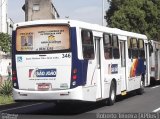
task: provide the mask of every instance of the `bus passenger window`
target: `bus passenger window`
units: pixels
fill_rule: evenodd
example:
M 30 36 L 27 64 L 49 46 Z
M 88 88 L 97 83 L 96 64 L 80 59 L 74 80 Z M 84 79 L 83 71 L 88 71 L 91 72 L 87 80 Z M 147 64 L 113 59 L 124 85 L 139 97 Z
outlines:
M 112 49 L 111 36 L 108 34 L 104 33 L 103 36 L 104 52 L 104 55 L 105 59 L 112 59 Z
M 140 59 L 141 58 L 145 58 L 145 54 L 144 45 L 144 41 L 141 39 L 139 39 L 138 42 L 139 54 Z
M 128 36 L 127 42 L 128 46 L 128 56 L 131 60 L 131 40 Z
M 94 51 L 93 36 L 92 31 L 87 30 L 83 30 L 81 31 L 82 43 L 83 57 L 85 59 L 94 59 L 95 55 Z
M 104 53 L 105 59 L 112 59 L 112 48 L 104 48 Z
M 119 47 L 118 36 L 114 35 L 112 36 L 113 46 L 113 55 L 114 59 L 119 59 L 120 58 Z
M 131 42 L 132 40 L 132 57 L 133 59 L 138 58 L 138 46 L 137 39 L 136 38 L 132 38 Z
M 133 59 L 138 58 L 138 54 L 139 52 L 138 47 L 138 43 L 136 38 L 132 38 L 128 37 L 127 44 L 128 42 L 128 54 L 130 59 L 133 58 Z

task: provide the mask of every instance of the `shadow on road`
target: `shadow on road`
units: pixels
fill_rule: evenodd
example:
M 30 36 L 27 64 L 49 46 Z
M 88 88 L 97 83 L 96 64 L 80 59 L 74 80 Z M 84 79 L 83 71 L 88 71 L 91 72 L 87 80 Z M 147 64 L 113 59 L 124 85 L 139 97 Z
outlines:
M 26 114 L 41 115 L 74 115 L 81 114 L 86 112 L 91 111 L 95 109 L 97 109 L 105 106 L 104 104 L 100 102 L 96 103 L 81 102 L 77 103 L 76 102 L 74 103 L 64 103 L 56 104 L 56 105 L 53 103 L 44 103 L 49 106 L 44 107 L 46 108 L 41 108 L 40 110 L 40 108 L 31 112 L 31 110 L 28 114 L 28 112 L 22 114 Z
M 56 104 L 51 102 L 45 102 L 39 105 L 32 106 L 30 107 L 26 107 L 19 109 L 14 109 L 6 112 L 8 113 L 29 115 L 65 115 L 63 116 L 70 115 L 76 115 L 85 113 L 90 112 L 94 110 L 106 107 L 106 108 L 110 108 L 110 106 L 106 106 L 103 101 L 99 101 L 101 102 L 92 103 L 84 102 L 71 102 L 67 103 L 66 101 L 64 104 L 64 102 Z M 125 101 L 130 98 L 132 98 L 139 95 L 135 92 L 136 91 L 128 93 L 126 96 L 117 96 L 115 105 L 120 102 Z M 153 86 L 153 84 L 149 87 L 153 87 L 159 85 L 160 85 L 160 82 L 156 82 Z M 14 108 L 13 106 L 12 108 Z
M 149 88 L 150 87 L 152 87 L 160 85 L 160 81 L 151 80 Z
M 93 103 L 83 102 L 65 103 L 61 103 L 56 105 L 55 103 L 45 102 L 44 101 L 43 105 L 39 105 L 31 107 L 22 108 L 22 109 L 13 110 L 9 112 L 6 113 L 10 113 L 26 115 L 62 115 L 60 116 L 64 115 L 65 116 L 82 114 L 88 112 L 92 111 L 96 109 L 102 108 L 106 106 L 103 101 L 101 101 L 99 102 Z M 125 101 L 125 100 L 134 96 L 138 96 L 137 95 L 135 92 L 132 92 L 127 95 L 122 97 L 123 96 L 117 96 L 116 102 L 118 102 Z M 110 106 L 107 106 L 107 108 L 110 108 Z M 116 103 L 115 104 L 116 106 Z

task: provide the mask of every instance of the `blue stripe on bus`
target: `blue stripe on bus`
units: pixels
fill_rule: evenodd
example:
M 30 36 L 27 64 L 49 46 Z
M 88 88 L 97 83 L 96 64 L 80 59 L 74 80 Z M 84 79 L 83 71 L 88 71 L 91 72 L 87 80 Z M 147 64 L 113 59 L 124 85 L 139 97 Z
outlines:
M 12 33 L 12 71 L 16 71 L 17 72 L 16 68 L 16 57 L 15 59 L 16 51 L 16 33 L 14 30 Z M 19 79 L 15 80 L 12 80 L 12 83 L 14 84 L 14 83 L 18 84 L 15 86 L 13 85 L 13 86 L 14 88 L 19 89 L 18 80 Z M 17 77 L 17 73 L 15 75 L 16 75 L 16 79 Z
M 71 44 L 72 58 L 72 67 L 71 82 L 71 88 L 76 88 L 74 87 L 85 85 L 86 83 L 87 74 L 88 64 L 88 60 L 79 60 L 78 58 L 78 54 L 77 41 L 76 28 L 74 27 L 70 29 L 70 31 L 71 37 L 70 35 L 71 40 Z M 77 75 L 77 79 L 75 82 L 72 78 L 74 74 L 73 73 L 73 70 L 76 68 L 78 70 Z M 74 82 L 74 86 L 73 84 Z
M 138 64 L 136 68 L 136 76 L 138 76 L 142 74 L 145 74 L 145 70 L 147 70 L 145 68 L 144 61 L 141 57 L 139 58 L 138 59 Z

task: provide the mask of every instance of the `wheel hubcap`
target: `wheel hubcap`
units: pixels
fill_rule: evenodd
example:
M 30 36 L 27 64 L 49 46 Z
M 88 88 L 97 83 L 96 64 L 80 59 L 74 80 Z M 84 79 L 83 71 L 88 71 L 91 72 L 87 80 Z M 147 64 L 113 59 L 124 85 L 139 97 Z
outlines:
M 115 98 L 115 92 L 116 91 L 112 90 L 111 95 L 111 99 L 114 100 Z

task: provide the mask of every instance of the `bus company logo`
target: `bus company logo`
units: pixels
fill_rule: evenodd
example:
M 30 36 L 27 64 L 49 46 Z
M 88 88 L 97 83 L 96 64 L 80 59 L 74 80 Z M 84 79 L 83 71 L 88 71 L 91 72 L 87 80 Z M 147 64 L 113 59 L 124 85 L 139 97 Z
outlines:
M 54 35 L 50 35 L 49 37 L 48 35 L 48 40 L 40 42 L 43 44 L 60 44 L 61 42 L 61 40 L 56 40 L 56 37 Z
M 55 69 L 29 69 L 29 78 L 38 77 L 56 77 L 57 73 L 57 70 Z
M 118 64 L 112 64 L 111 67 L 111 73 L 113 74 L 117 74 L 118 72 Z
M 109 64 L 108 67 L 108 73 L 111 74 L 117 74 L 118 72 L 118 64 Z
M 52 41 L 55 40 L 55 36 L 51 35 L 49 36 L 48 37 L 48 41 Z

